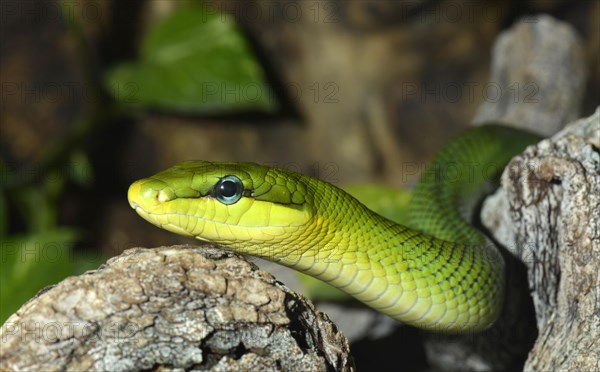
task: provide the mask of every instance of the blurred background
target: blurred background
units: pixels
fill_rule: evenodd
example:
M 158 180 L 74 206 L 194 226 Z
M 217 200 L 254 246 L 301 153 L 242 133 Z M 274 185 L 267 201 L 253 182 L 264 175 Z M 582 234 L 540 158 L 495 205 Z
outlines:
M 6 1 L 1 3 L 0 62 L 1 85 L 0 318 L 2 322 L 41 288 L 97 266 L 128 248 L 194 242 L 163 231 L 143 221 L 130 209 L 125 196 L 130 183 L 184 160 L 251 161 L 288 168 L 341 185 L 376 182 L 394 186 L 410 185 L 438 147 L 468 126 L 479 104 L 498 98 L 489 79 L 491 49 L 498 34 L 521 18 L 536 23 L 538 13 L 546 13 L 573 26 L 583 40 L 589 71 L 582 116 L 591 114 L 600 101 L 600 2 L 593 0 L 490 1 L 486 2 L 429 0 L 391 1 L 224 1 L 108 0 Z M 515 99 L 527 99 L 524 82 L 514 82 Z

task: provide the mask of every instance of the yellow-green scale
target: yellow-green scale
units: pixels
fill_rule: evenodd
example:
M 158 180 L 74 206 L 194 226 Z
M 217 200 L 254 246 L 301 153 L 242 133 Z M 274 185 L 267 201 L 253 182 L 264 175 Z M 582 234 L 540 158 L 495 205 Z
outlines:
M 475 326 L 485 328 L 488 324 L 480 320 L 497 311 L 499 302 L 490 300 L 486 297 L 496 298 L 495 294 L 499 289 L 492 286 L 493 280 L 484 286 L 476 284 L 478 272 L 472 267 L 482 265 L 498 265 L 486 271 L 499 276 L 501 266 L 493 262 L 482 262 L 475 250 L 482 247 L 472 247 L 446 242 L 408 229 L 373 213 L 353 198 L 332 187 L 322 188 L 315 184 L 311 188 L 312 202 L 318 211 L 313 218 L 313 226 L 305 229 L 301 236 L 296 236 L 293 243 L 298 251 L 306 253 L 292 257 L 287 256 L 276 261 L 319 278 L 347 292 L 366 304 L 399 320 L 423 328 L 446 331 L 458 331 Z M 481 296 L 486 291 L 491 292 L 490 296 Z M 328 213 L 335 210 L 348 213 Z
M 504 273 L 502 257 L 496 249 L 485 244 L 485 238 L 463 220 L 457 209 L 458 200 L 487 181 L 490 167 L 500 171 L 509 158 L 539 138 L 497 125 L 470 129 L 439 152 L 415 190 L 410 209 L 410 229 L 379 216 L 333 185 L 283 169 L 274 169 L 250 163 L 217 163 L 199 162 L 183 163 L 147 179 L 134 183 L 129 190 L 130 203 L 143 218 L 167 230 L 228 246 L 232 249 L 278 262 L 319 278 L 347 292 L 368 305 L 401 321 L 425 329 L 456 332 L 485 329 L 498 318 L 503 299 Z M 217 180 L 232 174 L 239 178 L 250 193 L 231 205 L 224 205 L 212 195 Z M 455 178 L 449 180 L 449 169 L 455 169 Z

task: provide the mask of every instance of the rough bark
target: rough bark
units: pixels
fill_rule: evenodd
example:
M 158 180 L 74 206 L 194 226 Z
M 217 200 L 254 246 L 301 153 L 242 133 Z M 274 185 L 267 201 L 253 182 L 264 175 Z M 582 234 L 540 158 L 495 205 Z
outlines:
M 171 246 L 151 249 L 135 248 L 109 260 L 106 265 L 80 276 L 67 278 L 56 286 L 42 291 L 8 319 L 1 329 L 2 350 L 0 370 L 87 370 L 108 371 L 150 369 L 154 370 L 185 369 L 224 371 L 253 370 L 353 370 L 347 341 L 324 313 L 316 312 L 312 304 L 237 254 L 212 247 Z
M 599 370 L 600 364 L 600 215 L 600 108 L 591 116 L 573 123 L 552 137 L 528 149 L 510 163 L 503 175 L 501 189 L 484 204 L 483 222 L 496 238 L 527 266 L 529 286 L 532 292 L 539 336 L 525 363 L 525 370 Z
M 497 241 L 525 264 L 539 335 L 528 355 L 524 368 L 528 370 L 596 370 L 600 368 L 600 283 L 598 273 L 600 265 L 599 231 L 600 215 L 600 177 L 599 142 L 600 120 L 597 110 L 594 115 L 571 124 L 556 135 L 528 149 L 511 163 L 503 175 L 501 189 L 484 203 L 481 220 Z M 534 100 L 511 101 L 509 97 L 496 104 L 484 103 L 475 118 L 476 123 L 496 119 L 549 136 L 578 116 L 587 68 L 583 62 L 580 43 L 571 27 L 542 15 L 536 23 L 522 23 L 500 36 L 494 50 L 492 81 L 498 81 L 505 90 L 514 81 L 529 81 L 538 89 Z M 515 289 L 509 278 L 509 294 Z
M 479 108 L 473 122 L 479 124 L 492 120 L 500 120 L 509 124 L 546 136 L 554 134 L 567 123 L 579 118 L 584 91 L 587 68 L 584 62 L 584 54 L 582 42 L 571 26 L 544 15 L 535 15 L 516 24 L 509 30 L 501 34 L 497 39 L 493 49 L 492 74 L 486 100 Z
M 534 16 L 516 24 L 499 36 L 494 47 L 490 83 L 499 92 L 504 92 L 496 99 L 483 102 L 473 120 L 474 125 L 481 125 L 492 120 L 547 136 L 553 134 L 569 122 L 578 117 L 585 84 L 585 67 L 581 43 L 575 32 L 571 27 L 548 16 Z M 531 348 L 545 348 L 543 330 L 537 338 L 537 331 L 531 308 L 530 291 L 526 284 L 527 278 L 526 268 L 507 253 L 505 257 L 507 276 L 506 301 L 502 316 L 491 329 L 481 334 L 456 337 L 425 337 L 425 346 L 429 365 L 439 370 L 512 370 L 521 368 Z M 550 226 L 530 226 L 526 223 L 523 228 L 528 231 L 537 231 L 539 237 L 552 235 Z M 490 228 L 488 221 L 501 211 L 487 205 L 482 218 L 485 225 Z M 539 306 L 535 300 L 535 310 L 538 317 L 540 312 L 553 311 L 546 305 Z M 515 221 L 510 221 L 498 229 L 509 230 Z M 506 239 L 497 239 L 506 248 L 514 245 L 508 244 Z M 545 265 L 552 264 L 544 258 Z M 558 358 L 563 353 L 555 353 Z M 543 366 L 553 367 L 552 363 Z M 535 367 L 538 370 L 549 370 Z

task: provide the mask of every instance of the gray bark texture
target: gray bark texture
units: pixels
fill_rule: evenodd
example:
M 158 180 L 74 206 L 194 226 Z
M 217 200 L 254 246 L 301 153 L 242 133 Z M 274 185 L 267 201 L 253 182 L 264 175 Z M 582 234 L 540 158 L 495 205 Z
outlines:
M 490 230 L 498 243 L 509 251 L 514 247 L 525 247 L 526 253 L 536 255 L 535 266 L 531 260 L 523 260 L 526 266 L 509 254 L 505 254 L 507 279 L 505 307 L 500 318 L 493 327 L 483 333 L 452 337 L 426 336 L 424 340 L 429 364 L 436 370 L 514 370 L 522 368 L 526 358 L 525 370 L 597 370 L 599 357 L 598 311 L 599 291 L 598 274 L 598 204 L 596 195 L 600 194 L 597 181 L 584 182 L 584 175 L 593 178 L 598 176 L 598 153 L 594 151 L 592 137 L 598 136 L 599 123 L 597 112 L 594 118 L 589 118 L 568 128 L 580 127 L 584 121 L 587 129 L 570 129 L 569 144 L 563 139 L 566 135 L 559 134 L 525 151 L 526 160 L 512 162 L 509 168 L 523 173 L 513 173 L 514 190 L 511 197 L 504 195 L 504 205 L 486 202 L 481 216 L 483 224 Z M 490 83 L 500 94 L 496 99 L 483 102 L 473 120 L 473 125 L 483 125 L 487 122 L 498 122 L 549 137 L 578 117 L 585 86 L 586 71 L 581 42 L 571 27 L 548 16 L 536 16 L 516 24 L 499 36 L 493 49 Z M 522 179 L 533 173 L 524 166 L 531 163 L 545 166 L 534 168 L 566 177 L 564 167 L 570 163 L 568 172 L 579 179 L 542 192 L 531 189 L 524 194 Z M 581 251 L 568 257 L 572 270 L 568 274 L 571 287 L 560 294 L 557 284 L 560 279 L 558 239 L 569 234 L 576 234 L 586 227 L 588 243 L 572 241 L 569 249 Z M 551 328 L 547 328 L 544 320 L 551 314 L 562 313 L 555 305 L 559 297 L 572 310 L 586 303 L 585 312 L 581 317 L 555 317 Z M 565 185 L 573 185 L 581 197 L 576 201 L 563 192 Z M 574 322 L 583 319 L 579 326 L 588 331 L 567 336 L 565 332 L 575 330 Z M 572 258 L 578 256 L 588 264 L 584 267 L 573 267 Z M 581 345 L 593 347 L 580 349 L 579 358 L 567 352 Z M 553 199 L 558 208 L 549 208 L 542 195 Z M 588 300 L 577 305 L 578 297 L 571 297 L 576 293 Z M 547 162 L 552 151 L 556 151 L 554 162 Z M 532 294 L 536 314 L 530 314 Z M 549 344 L 548 332 L 552 333 L 555 342 Z M 503 180 L 503 190 L 507 189 L 506 173 Z M 580 289 L 573 281 L 583 281 Z
M 256 370 L 266 371 L 285 370 L 353 370 L 348 342 L 326 315 L 315 311 L 313 305 L 302 296 L 292 292 L 266 272 L 261 271 L 238 254 L 211 247 L 172 246 L 151 249 L 135 248 L 113 258 L 97 270 L 63 280 L 57 285 L 42 291 L 8 319 L 1 329 L 2 351 L 0 370 L 38 371 L 67 370 L 81 371 L 85 370 L 108 371 L 131 370 L 202 370 L 225 371 Z
M 513 81 L 530 82 L 537 94 L 517 101 L 511 95 L 494 104 L 487 102 L 482 105 L 475 118 L 476 124 L 488 120 L 499 120 L 549 137 L 566 125 L 565 129 L 527 150 L 509 164 L 502 177 L 502 187 L 484 203 L 481 215 L 482 222 L 498 242 L 525 264 L 539 334 L 526 360 L 524 369 L 535 371 L 562 370 L 600 370 L 600 214 L 600 115 L 598 109 L 593 116 L 565 125 L 578 117 L 587 69 L 583 61 L 581 45 L 574 31 L 567 25 L 546 16 L 540 16 L 535 23 L 520 23 L 499 37 L 494 49 L 491 81 L 498 81 L 503 89 L 508 89 Z M 515 284 L 510 274 L 516 272 L 508 259 L 507 313 L 517 316 L 514 304 Z M 513 324 L 510 331 L 519 334 L 520 327 Z
M 499 35 L 493 48 L 492 73 L 489 88 L 485 93 L 487 98 L 478 109 L 473 122 L 479 124 L 492 120 L 500 120 L 511 125 L 546 136 L 554 134 L 568 123 L 579 118 L 588 68 L 586 67 L 582 42 L 571 26 L 545 15 L 536 15 L 517 23 L 509 30 Z
M 529 285 L 533 299 L 539 335 L 526 361 L 525 370 L 540 371 L 552 370 L 589 371 L 600 369 L 600 142 L 600 107 L 592 116 L 574 122 L 555 135 L 528 149 L 509 164 L 502 177 L 502 186 L 495 195 L 487 200 L 482 211 L 482 221 L 498 241 L 527 266 Z

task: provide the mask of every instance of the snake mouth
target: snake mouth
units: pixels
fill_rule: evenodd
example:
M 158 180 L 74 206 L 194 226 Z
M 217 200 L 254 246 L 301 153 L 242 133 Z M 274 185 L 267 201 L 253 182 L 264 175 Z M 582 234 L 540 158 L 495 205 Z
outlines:
M 143 202 L 147 199 L 143 198 L 141 192 L 142 188 L 142 184 L 141 180 L 135 182 L 129 187 L 127 197 L 128 197 L 128 201 L 130 205 L 134 210 L 138 211 L 138 209 L 146 209 L 143 205 L 147 203 Z

